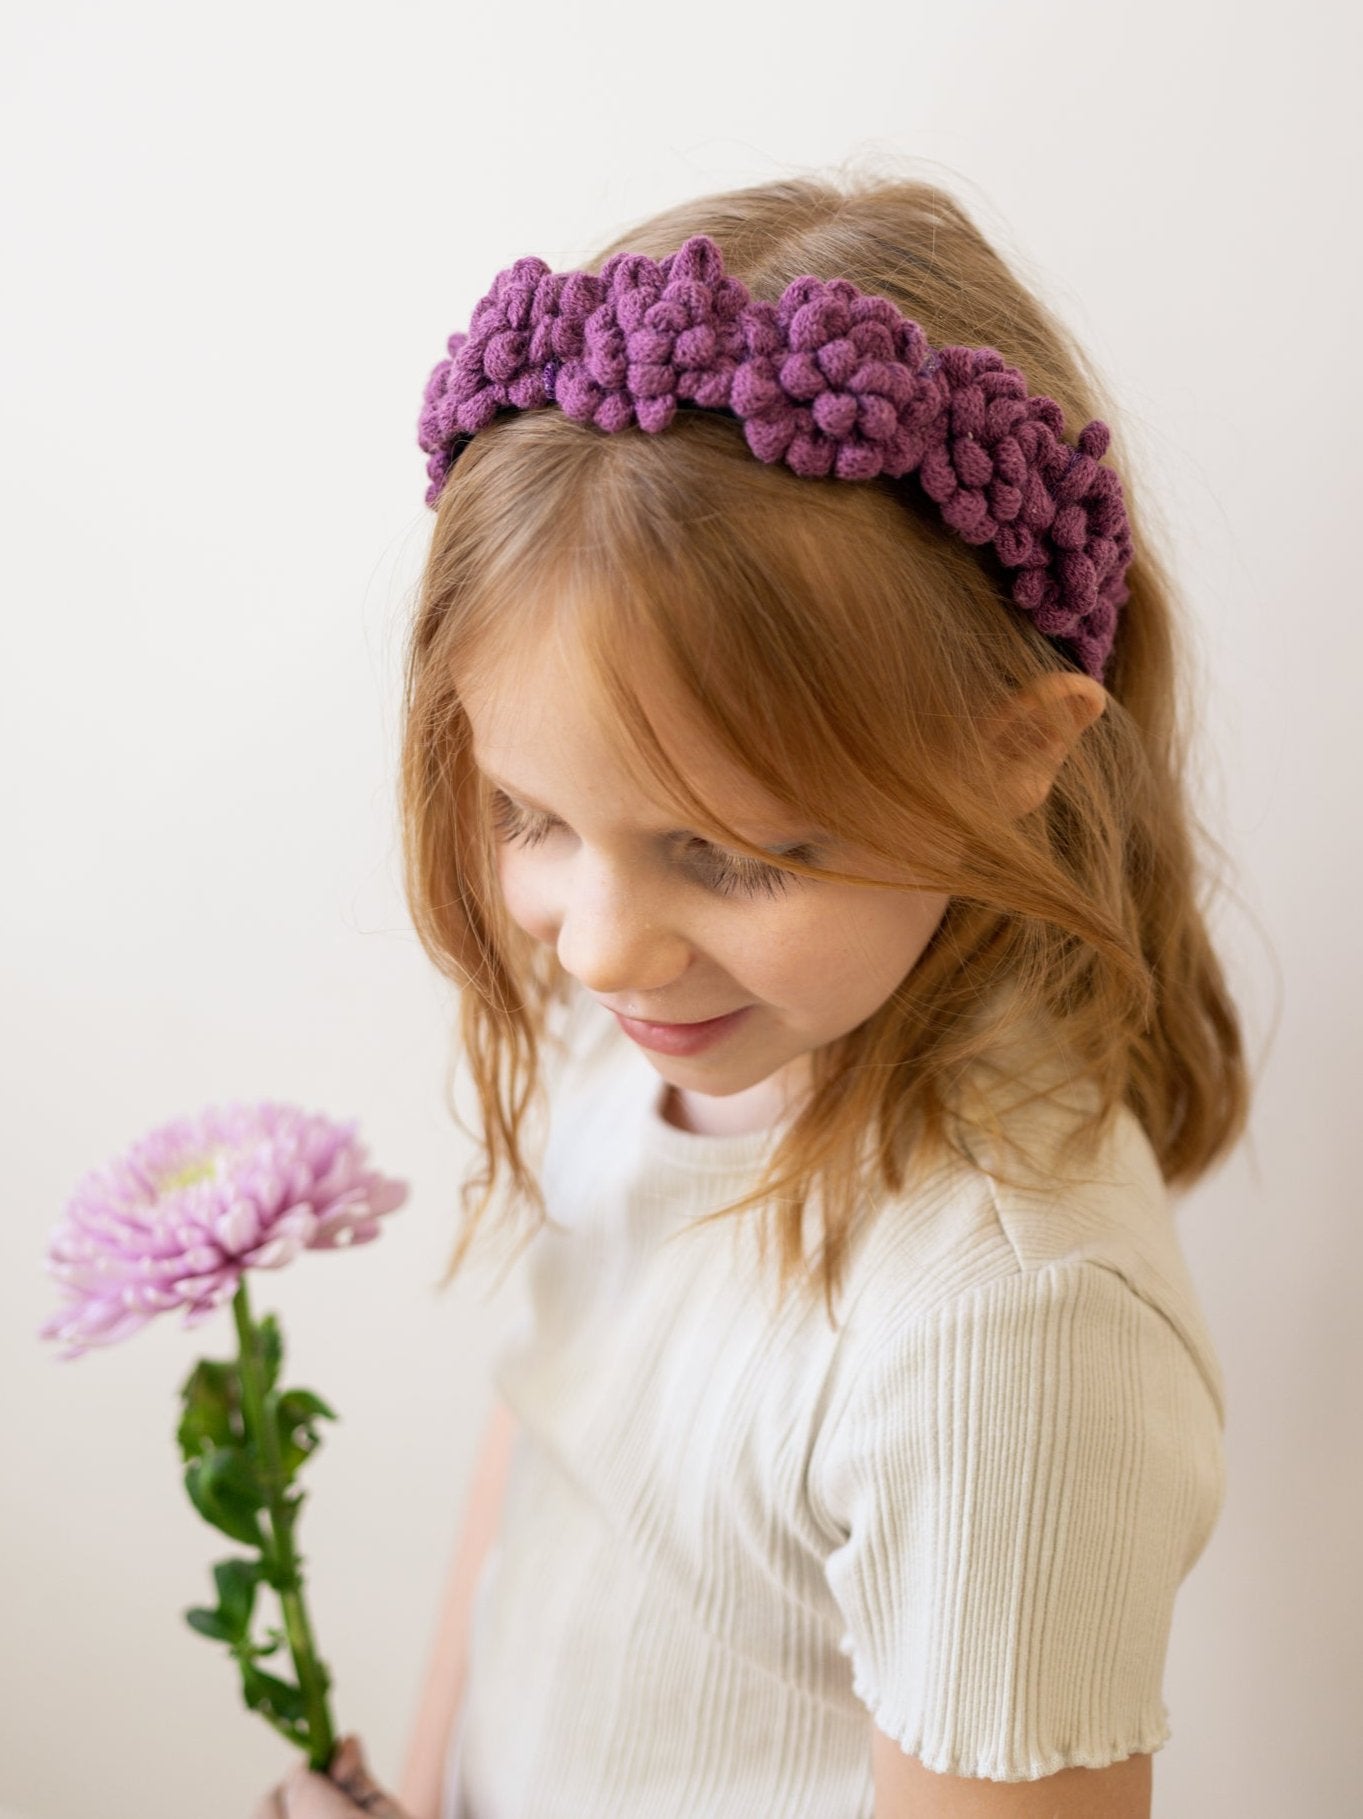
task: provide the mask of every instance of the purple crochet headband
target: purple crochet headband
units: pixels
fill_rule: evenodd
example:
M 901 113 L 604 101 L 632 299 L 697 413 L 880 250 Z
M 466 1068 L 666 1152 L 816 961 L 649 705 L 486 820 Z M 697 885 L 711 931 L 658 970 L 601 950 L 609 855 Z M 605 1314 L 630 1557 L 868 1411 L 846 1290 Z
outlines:
M 970 544 L 990 544 L 1013 575 L 1011 601 L 1087 673 L 1101 681 L 1115 632 L 1133 545 L 1119 475 L 1099 464 L 1111 437 L 1104 421 L 1089 421 L 1073 446 L 1062 440 L 1063 412 L 1051 397 L 1029 394 L 1023 375 L 991 347 L 930 347 L 922 328 L 882 296 L 865 293 L 846 278 L 795 277 L 776 302 L 754 299 L 740 280 L 725 274 L 720 248 L 708 235 L 695 234 L 658 262 L 641 253 L 616 252 L 599 272 L 553 272 L 541 258 L 526 255 L 502 271 L 473 311 L 469 331 L 452 334 L 424 389 L 417 439 L 428 456 L 426 503 L 434 508 L 450 468 L 467 441 L 499 412 L 553 406 L 602 430 L 664 431 L 682 404 L 726 412 L 740 420 L 749 449 L 763 462 L 782 460 L 797 474 L 857 481 L 913 474 L 948 526 Z

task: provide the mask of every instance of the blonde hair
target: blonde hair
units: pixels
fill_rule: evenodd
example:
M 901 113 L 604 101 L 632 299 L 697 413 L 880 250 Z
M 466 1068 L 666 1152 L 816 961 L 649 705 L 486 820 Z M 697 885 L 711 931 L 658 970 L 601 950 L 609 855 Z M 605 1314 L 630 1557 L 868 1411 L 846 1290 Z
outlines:
M 693 200 L 640 223 L 581 263 L 592 270 L 623 248 L 661 257 L 694 232 L 709 233 L 754 297 L 774 299 L 796 275 L 847 276 L 921 323 L 931 343 L 991 345 L 1062 406 L 1070 438 L 1094 416 L 1114 429 L 1107 460 L 1122 476 L 1135 547 L 1100 717 L 1080 735 L 1041 806 L 1016 820 L 1000 804 L 985 721 L 1015 690 L 1069 665 L 1006 596 L 1006 571 L 947 529 L 912 481 L 816 481 L 754 458 L 733 418 L 682 409 L 664 433 L 601 432 L 554 409 L 500 415 L 465 447 L 443 487 L 407 654 L 401 782 L 406 893 L 415 928 L 434 965 L 459 987 L 462 1042 L 481 1105 L 480 1166 L 461 1187 L 462 1230 L 441 1287 L 457 1274 L 502 1179 L 545 1222 L 544 1192 L 524 1153 L 526 1117 L 541 1082 L 541 1050 L 572 987 L 553 953 L 511 922 L 499 897 L 487 800 L 459 693 L 529 639 L 561 638 L 637 768 L 727 848 L 769 861 L 695 795 L 656 736 L 639 698 L 640 653 L 651 655 L 717 744 L 793 813 L 873 852 L 902 885 L 950 892 L 946 914 L 918 962 L 871 1018 L 812 1054 L 812 1087 L 753 1190 L 710 1219 L 760 1206 L 776 1226 L 780 1285 L 823 1290 L 830 1318 L 872 1166 L 888 1193 L 902 1190 L 908 1166 L 979 1151 L 1006 1134 L 1013 1111 L 1078 1079 L 1093 1090 L 1064 1147 L 1091 1155 L 1123 1105 L 1137 1117 L 1169 1186 L 1187 1188 L 1233 1148 L 1247 1124 L 1249 1092 L 1240 1024 L 1200 906 L 1199 828 L 1186 799 L 1187 709 L 1176 586 L 1146 527 L 1119 423 L 1072 336 L 1009 268 L 956 200 L 933 182 L 855 175 L 841 184 L 801 176 Z M 1028 1034 L 1059 1067 L 1009 1106 L 1000 1061 Z M 822 1248 L 806 1266 L 802 1215 L 811 1196 L 822 1211 Z M 851 881 L 851 875 L 790 863 L 791 871 Z

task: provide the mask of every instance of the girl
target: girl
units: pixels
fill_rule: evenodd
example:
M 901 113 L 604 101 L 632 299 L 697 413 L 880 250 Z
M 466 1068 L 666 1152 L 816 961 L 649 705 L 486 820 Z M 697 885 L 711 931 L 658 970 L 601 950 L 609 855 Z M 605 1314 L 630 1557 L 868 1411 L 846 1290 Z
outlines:
M 1148 1815 L 1152 1756 L 1172 1733 L 1160 1690 L 1176 1590 L 1209 1541 L 1224 1495 L 1222 1376 L 1172 1220 L 1171 1195 L 1198 1182 L 1243 1134 L 1249 1101 L 1240 1025 L 1199 906 L 1201 865 L 1186 797 L 1176 589 L 1135 509 L 1133 474 L 1081 351 L 948 194 L 923 182 L 790 180 L 693 201 L 638 226 L 572 273 L 527 256 L 503 271 L 429 379 L 419 426 L 436 526 L 409 653 L 403 777 L 408 899 L 425 949 L 462 991 L 462 1035 L 482 1113 L 482 1149 L 448 1283 L 487 1216 L 503 1234 L 530 1207 L 527 1314 L 495 1361 L 496 1412 L 397 1802 L 346 1759 L 277 1789 L 272 1814 L 409 1813 L 418 1819 L 920 1819 L 924 1815 Z

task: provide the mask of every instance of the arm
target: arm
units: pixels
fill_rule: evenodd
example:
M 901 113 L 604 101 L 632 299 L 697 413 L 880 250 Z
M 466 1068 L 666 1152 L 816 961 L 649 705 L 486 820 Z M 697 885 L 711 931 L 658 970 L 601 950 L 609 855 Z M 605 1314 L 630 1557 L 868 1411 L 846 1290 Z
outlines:
M 518 1425 L 513 1413 L 500 1400 L 496 1400 L 477 1455 L 463 1526 L 442 1596 L 440 1620 L 398 1790 L 399 1801 L 417 1819 L 439 1819 L 445 1755 L 465 1690 L 469 1621 L 473 1597 L 484 1562 L 498 1530 L 512 1448 Z
M 1029 1782 L 1003 1782 L 930 1772 L 877 1728 L 873 1726 L 874 1819 L 1150 1819 L 1152 1755 L 1148 1753 L 1134 1754 L 1100 1769 L 1072 1767 Z

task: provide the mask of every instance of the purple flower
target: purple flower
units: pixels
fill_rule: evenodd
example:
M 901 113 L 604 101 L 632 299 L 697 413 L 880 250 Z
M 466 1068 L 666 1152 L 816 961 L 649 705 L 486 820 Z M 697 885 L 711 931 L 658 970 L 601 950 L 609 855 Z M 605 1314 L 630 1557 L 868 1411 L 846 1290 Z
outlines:
M 213 1107 L 154 1129 L 113 1162 L 81 1179 L 51 1236 L 44 1268 L 63 1285 L 67 1304 L 43 1325 L 38 1336 L 68 1343 L 65 1360 L 132 1334 L 159 1312 L 185 1307 L 185 1328 L 195 1327 L 233 1296 L 246 1269 L 281 1268 L 304 1249 L 330 1249 L 368 1242 L 379 1235 L 378 1217 L 405 1203 L 408 1186 L 367 1169 L 353 1119 L 340 1124 L 289 1105 L 267 1103 Z

